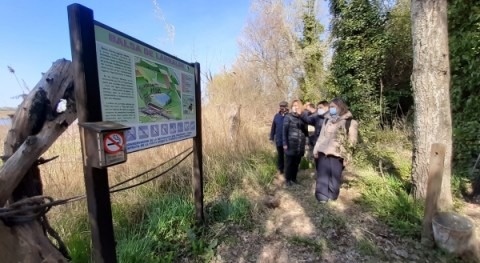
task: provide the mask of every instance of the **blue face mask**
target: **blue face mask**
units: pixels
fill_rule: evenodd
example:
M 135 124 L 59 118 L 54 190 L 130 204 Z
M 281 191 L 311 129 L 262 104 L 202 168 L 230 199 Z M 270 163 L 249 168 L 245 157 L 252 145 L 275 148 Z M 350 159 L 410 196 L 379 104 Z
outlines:
M 337 109 L 335 108 L 330 108 L 329 111 L 330 115 L 336 115 L 337 113 Z

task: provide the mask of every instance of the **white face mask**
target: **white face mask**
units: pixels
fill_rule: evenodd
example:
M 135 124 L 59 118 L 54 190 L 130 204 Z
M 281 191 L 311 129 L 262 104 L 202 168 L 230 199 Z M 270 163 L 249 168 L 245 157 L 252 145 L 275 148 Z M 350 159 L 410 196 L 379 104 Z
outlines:
M 296 113 L 297 111 L 297 107 L 292 107 L 292 114 L 293 112 Z
M 318 109 L 317 111 L 318 115 L 322 115 L 325 114 L 325 110 L 323 109 Z

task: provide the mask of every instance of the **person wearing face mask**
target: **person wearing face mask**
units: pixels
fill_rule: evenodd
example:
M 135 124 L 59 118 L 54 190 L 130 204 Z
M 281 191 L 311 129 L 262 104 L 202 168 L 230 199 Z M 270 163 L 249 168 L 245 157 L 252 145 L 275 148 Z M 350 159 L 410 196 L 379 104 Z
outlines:
M 297 175 L 301 159 L 305 152 L 306 135 L 308 135 L 307 124 L 301 119 L 302 109 L 302 103 L 298 100 L 294 100 L 291 105 L 291 112 L 285 116 L 283 127 L 283 146 L 286 156 L 285 177 L 287 186 L 291 186 L 293 183 L 297 183 Z
M 314 147 L 314 158 L 317 159 L 316 184 L 315 196 L 319 202 L 323 203 L 328 201 L 338 199 L 342 177 L 342 173 L 345 166 L 351 159 L 351 149 L 357 143 L 358 129 L 358 122 L 354 120 L 351 113 L 345 103 L 340 98 L 336 98 L 329 104 L 329 112 L 325 114 L 322 128 Z
M 309 155 L 313 160 L 313 149 L 321 130 L 324 119 L 324 115 L 329 108 L 329 103 L 326 101 L 320 101 L 316 107 L 311 107 L 314 105 L 310 103 L 312 106 L 307 105 L 307 109 L 302 113 L 301 117 L 303 121 L 310 125 L 314 126 L 314 132 L 308 137 Z
M 277 169 L 279 174 L 284 174 L 284 164 L 285 156 L 283 146 L 283 124 L 285 115 L 288 113 L 288 104 L 285 100 L 279 103 L 279 111 L 275 115 L 272 122 L 270 136 L 269 138 L 271 143 L 276 145 L 277 155 L 278 155 L 277 162 Z

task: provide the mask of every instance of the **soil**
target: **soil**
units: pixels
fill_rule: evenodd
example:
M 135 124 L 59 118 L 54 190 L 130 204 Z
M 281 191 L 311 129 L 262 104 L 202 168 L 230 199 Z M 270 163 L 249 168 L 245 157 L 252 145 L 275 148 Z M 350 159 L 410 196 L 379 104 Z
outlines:
M 389 231 L 388 227 L 374 217 L 355 201 L 362 197 L 352 183 L 357 179 L 353 173 L 345 172 L 344 177 L 344 183 L 338 200 L 324 204 L 318 203 L 314 196 L 314 170 L 304 170 L 299 172 L 299 184 L 287 188 L 278 174 L 275 183 L 276 187 L 270 191 L 270 195 L 257 198 L 258 213 L 252 217 L 252 227 L 229 226 L 221 236 L 227 237 L 220 240 L 214 258 L 211 262 L 276 262 L 280 263 L 295 262 L 451 262 L 452 258 L 432 249 L 421 247 L 419 240 L 412 240 L 400 237 Z M 470 209 L 477 211 L 471 215 L 480 218 L 479 209 Z

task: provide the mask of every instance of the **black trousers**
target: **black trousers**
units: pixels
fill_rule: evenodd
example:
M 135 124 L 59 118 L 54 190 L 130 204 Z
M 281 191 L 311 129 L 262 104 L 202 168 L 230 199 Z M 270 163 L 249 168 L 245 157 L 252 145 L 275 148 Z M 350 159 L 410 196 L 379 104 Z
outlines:
M 285 177 L 287 182 L 291 181 L 292 182 L 296 182 L 297 180 L 297 175 L 299 168 L 300 163 L 303 155 L 286 155 L 286 160 Z
M 339 195 L 340 188 L 342 181 L 343 163 L 343 159 L 338 157 L 331 156 L 327 156 L 320 152 L 317 160 L 316 171 L 317 169 L 316 178 L 316 185 L 315 196 L 318 201 L 336 200 Z
M 284 150 L 283 146 L 278 146 L 276 147 L 277 151 L 277 156 L 278 154 L 277 161 L 277 170 L 281 172 L 282 173 L 284 173 L 284 169 L 285 157 Z

